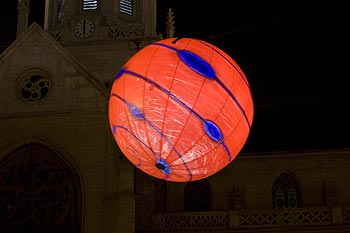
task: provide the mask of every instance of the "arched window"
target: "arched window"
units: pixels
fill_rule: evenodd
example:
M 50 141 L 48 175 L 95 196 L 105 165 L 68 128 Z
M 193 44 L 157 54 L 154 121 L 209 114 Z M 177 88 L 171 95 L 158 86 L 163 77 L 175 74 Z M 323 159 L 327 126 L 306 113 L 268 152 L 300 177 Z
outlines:
M 184 205 L 185 211 L 207 211 L 211 210 L 211 197 L 212 199 L 211 189 L 210 185 L 208 181 L 204 179 L 205 180 L 201 180 L 190 182 L 188 182 L 185 187 L 184 194 Z
M 282 173 L 275 181 L 273 187 L 273 195 L 274 207 L 277 208 L 298 208 L 300 205 L 300 189 L 297 181 L 295 177 L 287 173 Z
M 4 159 L 0 163 L 0 233 L 11 232 L 62 232 L 77 233 L 81 231 L 80 226 L 80 197 L 78 176 L 74 172 L 57 154 L 46 148 L 36 144 L 29 144 L 18 149 Z

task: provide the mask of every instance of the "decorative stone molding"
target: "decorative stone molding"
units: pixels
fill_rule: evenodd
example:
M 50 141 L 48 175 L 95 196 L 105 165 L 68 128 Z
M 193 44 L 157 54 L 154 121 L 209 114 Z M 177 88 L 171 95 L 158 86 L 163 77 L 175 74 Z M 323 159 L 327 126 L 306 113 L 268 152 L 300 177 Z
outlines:
M 157 213 L 152 215 L 151 228 L 163 232 L 179 230 L 187 230 L 191 229 L 202 230 L 222 230 L 226 233 L 225 229 L 240 229 L 244 230 L 251 229 L 255 232 L 253 229 L 268 229 L 269 232 L 281 232 L 277 229 L 287 227 L 290 229 L 304 227 L 301 229 L 307 229 L 307 227 L 320 227 L 324 226 L 328 229 L 333 226 L 343 224 L 347 225 L 348 230 L 350 227 L 350 206 L 333 206 L 331 207 L 297 208 L 287 208 L 260 210 L 235 210 L 219 212 L 214 211 L 202 212 L 163 213 Z
M 343 218 L 343 222 L 347 224 L 349 224 L 350 222 L 350 206 L 345 206 L 347 207 L 343 207 L 342 211 L 341 215 L 342 213 Z
M 61 31 L 55 31 L 53 34 L 54 37 L 56 41 L 61 42 L 63 40 L 63 36 Z
M 262 211 L 240 211 L 240 226 L 243 227 L 271 226 L 292 225 L 321 225 L 323 224 L 330 225 L 332 222 L 331 208 L 286 208 L 284 209 L 277 209 Z
M 121 39 L 136 38 L 140 38 L 144 36 L 144 26 L 139 24 L 133 24 L 132 23 L 128 24 L 112 25 L 107 27 L 107 38 L 112 39 Z
M 174 213 L 153 215 L 152 218 L 153 227 L 156 227 L 154 228 L 162 231 L 192 229 L 227 229 L 229 225 L 229 217 L 227 212 L 189 212 L 185 213 Z
M 15 83 L 14 88 L 14 92 L 17 98 L 23 102 L 27 104 L 36 104 L 41 102 L 45 100 L 49 95 L 52 89 L 52 78 L 48 72 L 40 68 L 35 67 L 30 69 L 26 70 L 19 75 Z

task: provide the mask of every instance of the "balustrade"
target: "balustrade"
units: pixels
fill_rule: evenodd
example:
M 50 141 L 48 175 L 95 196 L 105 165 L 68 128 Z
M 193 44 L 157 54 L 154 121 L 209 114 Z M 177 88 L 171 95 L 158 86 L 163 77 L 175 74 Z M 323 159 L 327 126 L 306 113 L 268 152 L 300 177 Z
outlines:
M 191 229 L 204 229 L 208 230 L 213 229 L 228 229 L 233 228 L 240 229 L 269 227 L 267 228 L 279 227 L 322 226 L 328 226 L 344 224 L 350 224 L 350 206 L 336 206 L 334 207 L 310 208 L 271 209 L 267 210 L 237 210 L 217 212 L 194 212 L 172 213 L 164 213 L 154 214 L 152 218 L 152 229 L 160 231 L 186 230 Z

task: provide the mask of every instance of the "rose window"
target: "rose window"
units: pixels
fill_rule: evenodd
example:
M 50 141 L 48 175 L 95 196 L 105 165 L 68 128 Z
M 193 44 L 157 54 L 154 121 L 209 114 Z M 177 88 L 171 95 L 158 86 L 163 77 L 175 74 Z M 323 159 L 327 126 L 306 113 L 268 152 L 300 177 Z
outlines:
M 47 72 L 41 69 L 32 69 L 21 74 L 16 83 L 16 87 L 17 91 L 16 90 L 17 97 L 26 103 L 37 103 L 42 101 L 48 97 L 52 88 L 52 84 L 50 76 Z

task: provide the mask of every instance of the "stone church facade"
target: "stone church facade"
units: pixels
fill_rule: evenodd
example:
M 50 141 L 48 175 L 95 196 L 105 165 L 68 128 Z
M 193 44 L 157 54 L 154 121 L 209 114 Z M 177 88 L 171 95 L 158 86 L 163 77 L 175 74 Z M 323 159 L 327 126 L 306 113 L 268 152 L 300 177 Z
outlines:
M 159 39 L 156 29 L 156 0 L 95 0 L 45 0 L 45 25 L 28 24 L 30 0 L 19 0 L 17 38 L 0 56 L 0 232 L 82 232 L 86 233 L 111 232 L 350 232 L 350 149 L 342 148 L 327 150 L 267 152 L 240 154 L 232 164 L 212 177 L 195 182 L 183 183 L 165 182 L 149 176 L 134 168 L 118 149 L 110 130 L 108 119 L 109 88 L 119 70 L 126 61 L 143 46 Z M 167 28 L 172 33 L 174 28 Z

